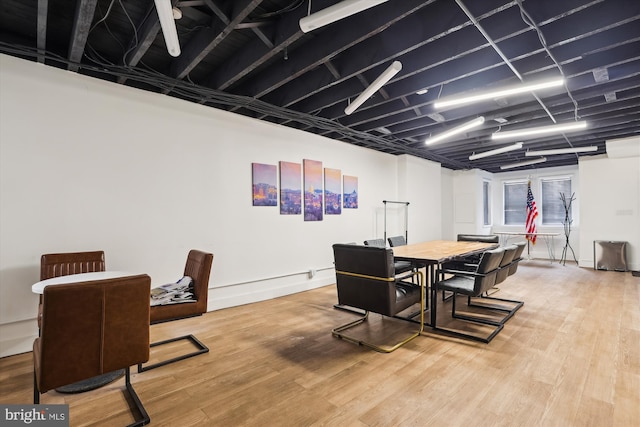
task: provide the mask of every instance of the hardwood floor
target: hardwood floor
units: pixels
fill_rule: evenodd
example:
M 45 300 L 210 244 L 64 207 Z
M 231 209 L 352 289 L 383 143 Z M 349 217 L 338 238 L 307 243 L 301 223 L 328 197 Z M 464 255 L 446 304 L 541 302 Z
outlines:
M 428 331 L 391 354 L 381 354 L 332 337 L 329 330 L 356 317 L 351 313 L 334 309 L 335 285 L 268 301 L 208 313 L 202 317 L 155 325 L 151 327 L 152 341 L 192 332 L 210 348 L 210 353 L 132 376 L 132 381 L 155 426 L 605 426 L 636 426 L 640 421 L 640 279 L 628 273 L 602 272 L 538 260 L 522 262 L 516 274 L 501 284 L 497 296 L 525 301 L 524 305 L 489 345 L 432 333 Z M 121 379 L 98 390 L 77 395 L 50 392 L 42 396 L 41 403 L 69 403 L 71 426 L 110 426 L 131 423 Z M 0 403 L 32 403 L 32 357 L 29 353 L 0 359 Z M 359 332 L 384 342 L 408 331 L 416 325 L 371 314 L 372 320 Z M 154 359 L 182 349 L 171 348 L 152 353 Z M 448 302 L 438 310 L 443 322 L 450 314 Z

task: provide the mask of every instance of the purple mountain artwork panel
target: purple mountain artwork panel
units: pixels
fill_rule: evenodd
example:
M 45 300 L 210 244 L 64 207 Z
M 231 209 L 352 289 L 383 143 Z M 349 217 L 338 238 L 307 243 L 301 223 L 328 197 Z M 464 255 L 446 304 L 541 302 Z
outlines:
M 276 165 L 263 164 L 259 163 L 252 163 L 252 194 L 253 206 L 277 206 L 277 169 Z
M 304 177 L 304 221 L 322 221 L 323 217 L 323 200 L 322 177 L 322 162 L 313 160 L 303 159 Z
M 300 163 L 296 163 L 280 161 L 280 214 L 287 215 L 300 215 L 302 211 L 302 169 Z

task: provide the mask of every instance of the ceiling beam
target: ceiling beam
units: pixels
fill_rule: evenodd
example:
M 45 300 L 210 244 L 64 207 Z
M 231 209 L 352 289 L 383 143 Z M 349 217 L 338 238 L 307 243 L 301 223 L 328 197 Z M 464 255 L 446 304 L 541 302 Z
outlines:
M 259 40 L 253 40 L 242 50 L 234 54 L 233 61 L 228 61 L 215 70 L 207 82 L 202 82 L 205 86 L 220 90 L 227 90 L 235 85 L 242 79 L 264 64 L 280 54 L 305 35 L 299 28 L 299 19 L 307 15 L 305 8 L 298 8 L 283 16 L 275 22 L 273 32 L 274 36 L 273 47 L 270 48 Z M 335 0 L 314 0 L 314 7 L 321 8 L 328 7 L 335 3 Z
M 371 10 L 351 16 L 348 20 L 339 21 L 324 30 L 333 32 L 331 38 L 312 38 L 305 44 L 304 48 L 289 54 L 289 59 L 274 65 L 248 82 L 238 87 L 234 88 L 234 92 L 248 96 L 261 98 L 276 89 L 314 69 L 330 59 L 363 41 L 383 31 L 387 30 L 390 26 L 429 4 L 430 2 L 415 0 L 405 0 L 401 2 L 390 2 L 384 3 Z M 369 51 L 365 50 L 361 55 L 365 57 L 371 57 Z
M 74 72 L 78 71 L 81 62 L 88 37 L 94 17 L 95 10 L 98 0 L 80 0 L 77 2 L 68 56 L 69 64 L 68 69 Z
M 211 27 L 200 30 L 189 44 L 185 46 L 181 55 L 172 63 L 172 73 L 175 78 L 182 79 L 193 69 L 241 23 L 263 0 L 238 0 L 233 2 L 233 9 L 232 16 L 227 24 L 224 25 L 220 31 Z
M 48 14 L 48 0 L 38 0 L 37 23 L 37 32 L 36 36 L 37 40 L 36 47 L 37 45 L 38 54 L 37 61 L 40 63 L 44 63 L 44 55 L 46 51 L 47 20 Z
M 150 8 L 145 15 L 147 17 L 142 24 L 137 27 L 141 28 L 136 37 L 133 38 L 129 44 L 128 53 L 124 59 L 125 61 L 124 65 L 130 67 L 136 67 L 153 43 L 156 38 L 161 27 L 155 6 L 151 3 L 149 7 Z M 122 84 L 126 81 L 126 77 L 119 77 L 117 81 Z

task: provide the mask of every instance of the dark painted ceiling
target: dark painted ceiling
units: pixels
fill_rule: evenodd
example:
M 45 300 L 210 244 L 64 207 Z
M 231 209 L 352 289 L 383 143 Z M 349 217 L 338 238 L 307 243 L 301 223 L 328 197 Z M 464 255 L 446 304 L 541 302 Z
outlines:
M 529 150 L 598 145 L 598 151 L 580 155 L 604 154 L 606 141 L 640 134 L 640 0 L 431 0 L 391 0 L 307 34 L 300 30 L 299 19 L 309 14 L 309 0 L 226 0 L 174 1 L 183 18 L 176 21 L 182 53 L 177 59 L 168 55 L 153 0 L 1 0 L 0 5 L 0 52 L 10 55 L 233 112 L 396 155 L 407 154 L 433 160 L 452 170 L 477 168 L 499 173 L 501 165 L 533 159 L 524 155 Z M 560 76 L 567 78 L 564 87 L 441 110 L 434 109 L 434 101 L 444 96 Z M 470 162 L 469 155 L 513 144 L 491 140 L 492 133 L 526 127 L 587 120 L 587 130 L 525 140 L 523 149 Z M 350 116 L 343 109 L 395 60 L 402 62 L 402 70 Z M 423 140 L 479 116 L 485 117 L 484 125 L 438 145 L 426 146 Z M 532 168 L 577 164 L 578 154 L 550 155 L 547 161 Z M 339 2 L 334 0 L 312 0 L 311 13 Z M 424 95 L 415 94 L 419 89 L 429 89 Z

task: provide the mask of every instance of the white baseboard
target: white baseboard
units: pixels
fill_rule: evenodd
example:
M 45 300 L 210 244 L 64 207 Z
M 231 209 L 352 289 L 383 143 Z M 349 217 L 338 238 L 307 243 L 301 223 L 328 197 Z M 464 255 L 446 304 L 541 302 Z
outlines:
M 0 353 L 0 357 L 4 357 L 32 351 L 34 341 L 38 335 L 37 323 L 35 318 L 0 325 Z
M 335 274 L 332 268 L 318 270 L 312 279 L 305 273 L 271 279 L 261 280 L 216 288 L 210 288 L 208 298 L 208 311 L 212 311 L 262 301 L 309 290 L 335 283 Z M 37 323 L 35 318 L 26 320 L 0 325 L 0 357 L 5 357 L 32 351 L 33 342 L 38 335 Z

